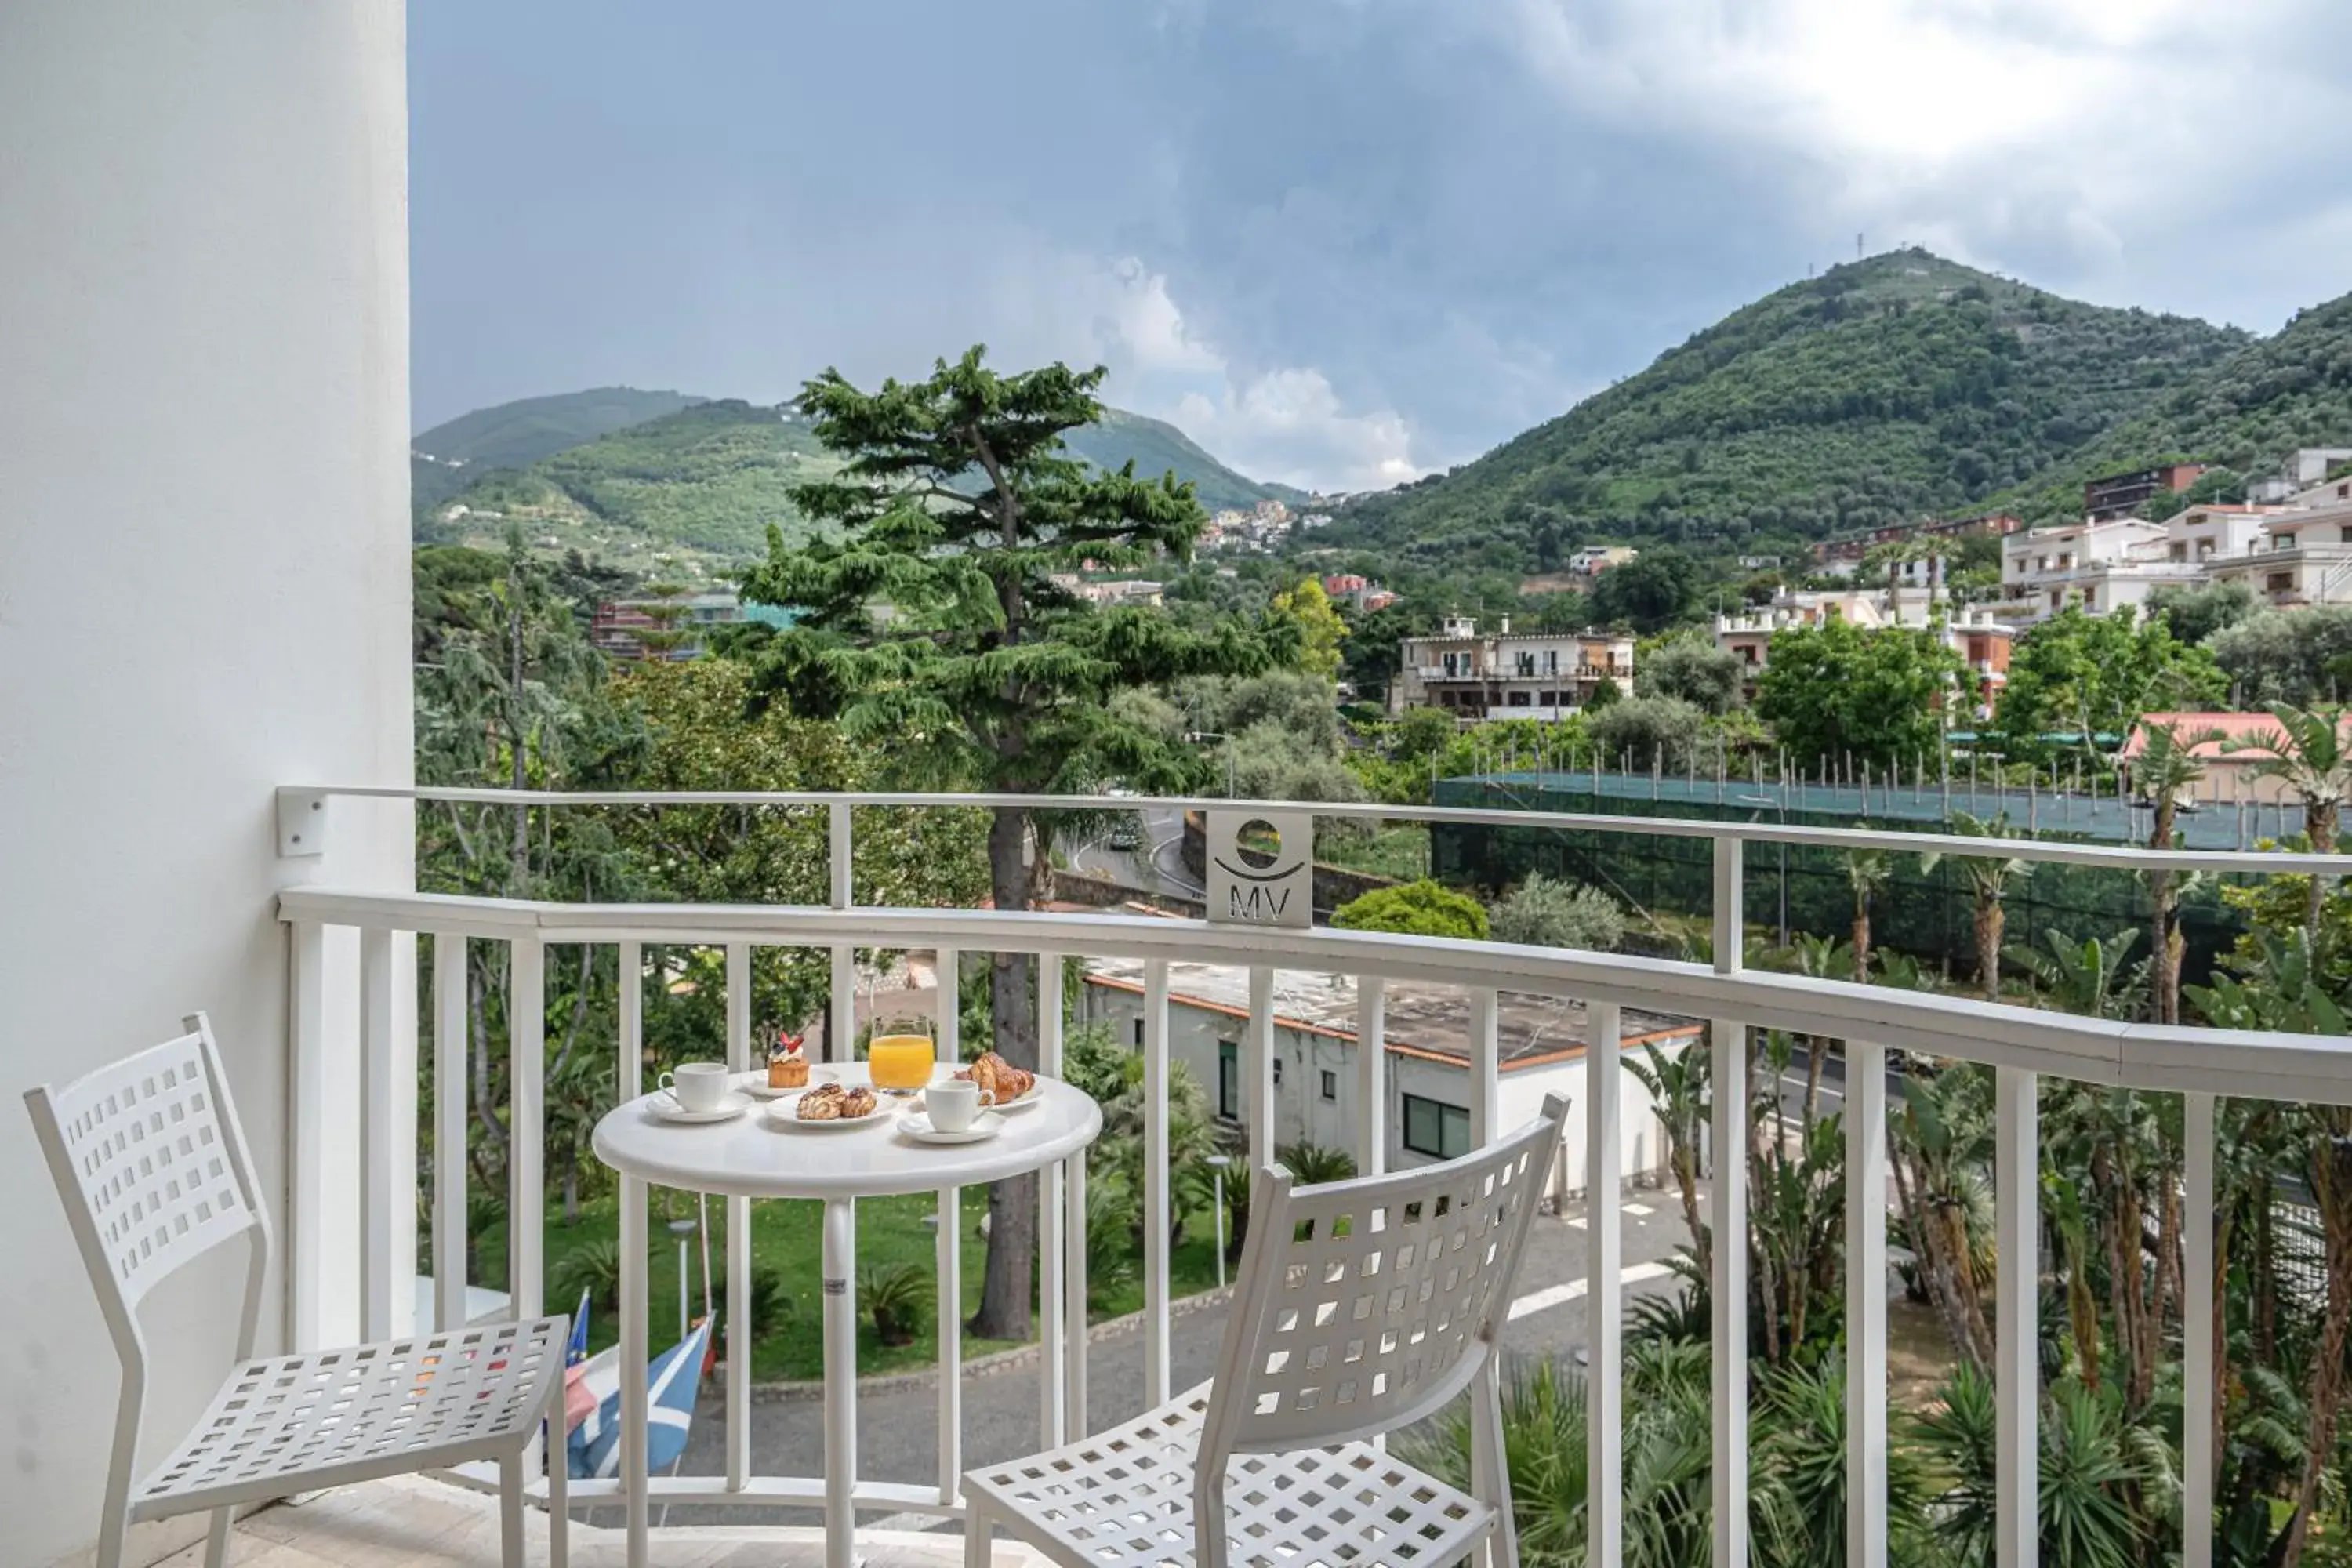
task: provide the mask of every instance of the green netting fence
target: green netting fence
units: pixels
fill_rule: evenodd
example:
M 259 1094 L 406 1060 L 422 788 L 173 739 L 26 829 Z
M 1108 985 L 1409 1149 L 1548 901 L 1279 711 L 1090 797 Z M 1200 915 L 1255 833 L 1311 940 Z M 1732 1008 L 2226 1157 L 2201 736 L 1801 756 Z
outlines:
M 1938 783 L 1892 790 L 1604 773 L 1513 773 L 1440 780 L 1435 805 L 1935 833 L 1946 830 L 1956 810 L 1990 821 L 2005 815 L 2012 829 L 2047 838 L 2110 843 L 2146 842 L 2146 809 L 2128 802 L 2014 790 L 1946 791 Z M 1438 879 L 1498 891 L 1536 872 L 1596 884 L 1639 910 L 1705 917 L 1712 913 L 1712 847 L 1709 839 L 1549 826 L 1538 819 L 1527 826 L 1432 826 L 1432 868 Z M 2006 944 L 2046 950 L 2045 932 L 2059 932 L 2077 942 L 2129 928 L 2141 933 L 2130 959 L 2147 958 L 2152 910 L 2144 879 L 2127 871 L 2042 862 L 2011 879 L 2003 900 Z M 1961 975 L 1975 970 L 1973 905 L 1964 868 L 1948 859 L 1927 868 L 1919 858 L 1896 855 L 1889 881 L 1873 898 L 1873 942 Z M 1844 937 L 1852 931 L 1853 895 L 1845 852 L 1822 847 L 1751 843 L 1747 848 L 1744 916 L 1751 931 Z M 2181 903 L 2185 981 L 2200 984 L 2245 928 L 2242 915 L 2221 903 L 2220 887 L 2260 879 L 2207 874 L 2193 879 Z M 2182 813 L 2179 832 L 2187 847 L 2221 850 L 2302 830 L 2298 809 L 2263 805 L 2257 823 L 2248 808 L 2230 805 Z

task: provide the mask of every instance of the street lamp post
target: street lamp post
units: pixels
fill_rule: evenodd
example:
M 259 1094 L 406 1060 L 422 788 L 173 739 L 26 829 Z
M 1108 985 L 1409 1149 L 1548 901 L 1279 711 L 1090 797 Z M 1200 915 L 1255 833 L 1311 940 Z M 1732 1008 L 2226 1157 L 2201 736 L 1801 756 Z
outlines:
M 688 1243 L 698 1229 L 697 1220 L 689 1217 L 668 1221 L 667 1229 L 677 1239 L 678 1264 L 678 1298 L 679 1338 L 682 1342 L 689 1330 L 689 1300 L 688 1282 L 689 1262 Z
M 1231 1163 L 1230 1155 L 1219 1153 L 1207 1156 L 1206 1163 L 1212 1169 L 1214 1190 L 1213 1203 L 1215 1240 L 1214 1250 L 1218 1289 L 1223 1289 L 1226 1284 L 1225 1237 L 1224 1172 Z

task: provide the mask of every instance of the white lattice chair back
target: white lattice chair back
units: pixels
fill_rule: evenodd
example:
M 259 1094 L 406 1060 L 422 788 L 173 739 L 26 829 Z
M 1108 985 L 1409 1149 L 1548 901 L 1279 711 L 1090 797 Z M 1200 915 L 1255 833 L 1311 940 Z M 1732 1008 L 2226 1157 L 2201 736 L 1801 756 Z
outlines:
M 258 1205 L 248 1153 L 224 1090 L 225 1076 L 206 1022 L 201 1013 L 187 1019 L 190 1033 L 102 1068 L 59 1089 L 36 1089 L 26 1099 L 102 1303 L 119 1331 L 128 1328 L 138 1300 L 172 1272 L 210 1248 L 257 1229 L 267 1249 L 268 1223 Z
M 1250 1230 L 1203 1436 L 1201 1472 L 1215 1474 L 1224 1455 L 1318 1447 L 1392 1430 L 1432 1415 L 1466 1387 L 1490 1352 L 1508 1305 L 1507 1294 L 1561 1137 L 1568 1102 L 1553 1095 L 1528 1125 L 1458 1160 L 1381 1176 L 1297 1188 L 1279 1168 L 1258 1173 L 1254 1184 Z

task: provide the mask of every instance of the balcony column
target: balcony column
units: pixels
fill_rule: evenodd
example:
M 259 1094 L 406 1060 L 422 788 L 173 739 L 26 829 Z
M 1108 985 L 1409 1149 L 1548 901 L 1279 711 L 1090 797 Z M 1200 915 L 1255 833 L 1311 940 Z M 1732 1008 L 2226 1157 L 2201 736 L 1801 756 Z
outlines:
M 2038 1076 L 2032 1071 L 2004 1066 L 1996 1068 L 1995 1198 L 1998 1263 L 1996 1288 L 1996 1560 L 1998 1568 L 2034 1568 L 2038 1554 L 2038 1388 L 2037 1297 L 2039 1261 L 2038 1200 Z
M 1887 1257 L 1885 1158 L 1886 1113 L 1885 1047 L 1850 1039 L 1847 1043 L 1843 1121 L 1846 1196 L 1846 1300 L 1847 1563 L 1853 1568 L 1874 1568 L 1886 1561 L 1888 1436 L 1886 1372 Z
M 1710 1023 L 1711 1144 L 1713 1159 L 1710 1225 L 1712 1236 L 1713 1513 L 1712 1563 L 1715 1568 L 1746 1568 L 1748 1560 L 1748 1438 L 1747 1195 L 1748 1127 L 1747 1024 L 1719 1017 Z M 1726 836 L 1714 840 L 1713 936 L 1715 973 L 1731 976 L 1741 970 L 1744 938 L 1744 873 L 1742 840 Z
M 2191 1091 L 2184 1095 L 2183 1348 L 2183 1568 L 2212 1568 L 2217 1385 L 2215 1348 L 2216 1302 L 2215 1212 L 2216 1097 Z

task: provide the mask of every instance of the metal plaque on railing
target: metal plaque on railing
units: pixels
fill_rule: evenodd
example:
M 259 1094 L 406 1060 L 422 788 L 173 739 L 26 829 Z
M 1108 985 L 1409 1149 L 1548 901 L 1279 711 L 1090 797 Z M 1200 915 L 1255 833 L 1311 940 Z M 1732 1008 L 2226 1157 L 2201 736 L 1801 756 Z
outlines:
M 1210 811 L 1205 815 L 1207 913 L 1210 921 L 1306 928 L 1313 921 L 1313 817 L 1309 812 Z

